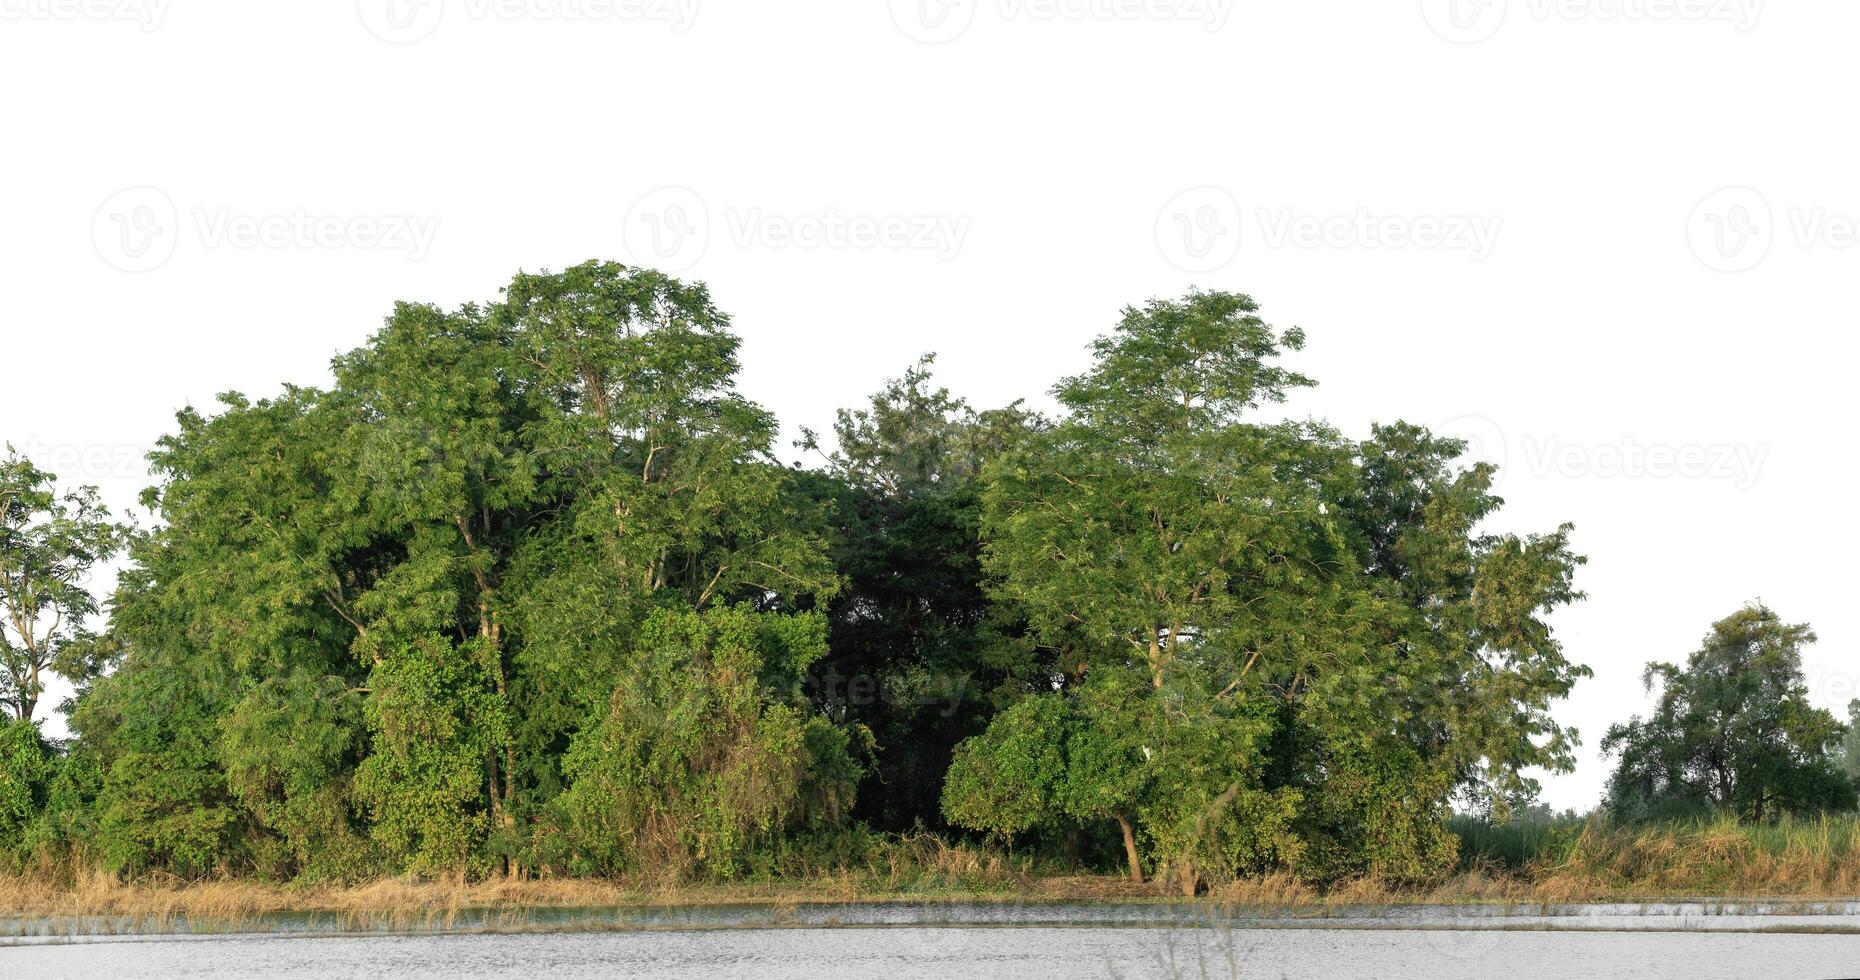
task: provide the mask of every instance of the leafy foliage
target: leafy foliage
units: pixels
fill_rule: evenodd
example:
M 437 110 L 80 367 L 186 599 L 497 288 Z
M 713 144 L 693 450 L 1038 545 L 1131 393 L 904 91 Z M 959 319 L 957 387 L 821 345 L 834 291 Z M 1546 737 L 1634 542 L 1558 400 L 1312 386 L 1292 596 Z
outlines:
M 1575 597 L 1566 528 L 1541 538 L 1482 537 L 1473 528 L 1494 509 L 1489 468 L 1453 469 L 1464 447 L 1408 425 L 1390 426 L 1358 446 L 1317 424 L 1250 422 L 1250 412 L 1312 382 L 1273 363 L 1304 336 L 1265 325 L 1251 299 L 1237 294 L 1195 293 L 1127 310 L 1115 332 L 1096 343 L 1093 369 L 1054 388 L 1068 415 L 989 464 L 984 474 L 982 529 L 995 598 L 1025 611 L 1035 641 L 1058 668 L 1029 696 L 1091 704 L 1092 730 L 1141 752 L 1130 801 L 1100 808 L 1135 818 L 1154 861 L 1187 890 L 1204 880 L 1286 865 L 1323 879 L 1365 872 L 1415 878 L 1437 872 L 1454 857 L 1443 823 L 1449 794 L 1528 789 L 1520 770 L 1532 764 L 1568 768 L 1573 737 L 1550 722 L 1546 708 L 1584 673 L 1565 659 L 1541 617 Z M 980 818 L 1004 785 L 988 776 L 979 747 L 947 789 L 946 813 L 995 830 Z
M 1629 818 L 1692 816 L 1718 811 L 1758 822 L 1775 816 L 1854 808 L 1855 788 L 1832 754 L 1846 730 L 1829 712 L 1809 705 L 1801 664 L 1801 649 L 1816 639 L 1808 626 L 1787 624 L 1768 607 L 1755 603 L 1716 623 L 1684 666 L 1660 662 L 1649 665 L 1644 678 L 1650 690 L 1657 684 L 1661 691 L 1653 714 L 1610 728 L 1602 747 L 1620 759 L 1609 786 L 1608 806 L 1618 816 Z
M 54 758 L 35 724 L 18 720 L 0 720 L 0 859 L 12 863 L 23 857 L 29 831 L 45 808 L 47 786 L 54 772 Z
M 817 516 L 769 456 L 774 420 L 734 391 L 737 341 L 702 287 L 610 264 L 591 263 L 558 273 L 518 275 L 499 303 L 448 310 L 403 302 L 366 346 L 336 359 L 331 391 L 293 388 L 268 401 L 227 394 L 217 416 L 187 410 L 152 459 L 164 481 L 146 496 L 163 524 L 136 543 L 104 650 L 119 667 L 97 682 L 74 711 L 73 724 L 104 759 L 100 841 L 113 867 L 353 877 L 382 870 L 461 875 L 540 870 L 546 861 L 567 861 L 548 815 L 569 782 L 563 760 L 628 677 L 644 625 L 662 610 L 707 610 L 741 602 L 780 618 L 838 587 Z
M 1446 821 L 1455 798 L 1495 813 L 1535 795 L 1530 768 L 1568 769 L 1576 740 L 1548 711 L 1586 672 L 1566 659 L 1547 618 L 1578 597 L 1569 527 L 1523 538 L 1480 530 L 1499 507 L 1489 466 L 1463 463 L 1464 445 L 1399 422 L 1352 441 L 1322 423 L 1267 421 L 1261 411 L 1314 383 L 1280 362 L 1303 346 L 1302 332 L 1271 327 L 1246 295 L 1202 291 L 1127 309 L 1086 370 L 1052 389 L 1061 410 L 1051 419 L 1016 404 L 980 411 L 935 383 L 928 355 L 835 422 L 829 446 L 805 433 L 825 465 L 798 473 L 774 459 L 775 418 L 736 389 L 741 342 L 703 284 L 596 261 L 561 271 L 517 274 L 496 301 L 450 308 L 398 303 L 368 343 L 335 359 L 329 390 L 288 386 L 265 400 L 227 392 L 211 412 L 188 408 L 151 458 L 158 482 L 143 498 L 159 521 L 131 540 L 85 491 L 55 497 L 51 477 L 12 456 L 0 472 L 0 597 L 15 611 L 0 694 L 29 719 L 43 668 L 79 681 L 70 745 L 49 746 L 27 722 L 0 729 L 0 852 L 80 854 L 115 870 L 323 879 L 562 874 L 742 878 L 809 854 L 862 854 L 876 830 L 968 829 L 1191 890 L 1241 875 L 1288 871 L 1308 879 L 1425 878 L 1452 868 L 1457 851 Z M 104 633 L 80 629 L 99 606 L 76 583 L 126 540 L 130 552 Z
M 89 679 L 88 659 L 94 639 L 85 628 L 85 620 L 99 611 L 98 603 L 86 587 L 91 571 L 118 552 L 126 530 L 112 521 L 94 486 L 61 493 L 55 489 L 55 475 L 37 468 L 8 444 L 0 465 L 0 700 L 18 720 L 31 722 L 44 689 L 43 675 L 48 668 L 76 681 Z
M 740 607 L 658 612 L 641 627 L 636 654 L 600 717 L 577 736 L 564 763 L 573 785 L 561 799 L 569 845 L 595 871 L 641 871 L 677 875 L 696 869 L 727 878 L 742 871 L 754 849 L 790 827 L 832 825 L 842 817 L 858 774 L 845 739 L 821 718 L 808 718 L 796 703 L 801 673 L 825 652 L 825 622 L 819 615 L 781 616 Z
M 807 691 L 820 710 L 863 727 L 874 737 L 874 757 L 859 791 L 858 817 L 897 832 L 939 823 L 942 780 L 958 741 L 982 730 L 995 709 L 1014 700 L 1040 668 L 1012 639 L 1022 629 L 1016 609 L 989 600 L 981 566 L 979 474 L 984 464 L 1044 425 L 1044 420 L 1016 404 L 979 412 L 932 381 L 933 356 L 928 355 L 872 396 L 868 407 L 838 412 L 825 473 L 811 474 L 803 483 L 833 522 L 831 554 L 845 585 L 827 606 L 830 649 L 807 677 Z M 806 431 L 801 446 L 819 452 L 819 437 Z

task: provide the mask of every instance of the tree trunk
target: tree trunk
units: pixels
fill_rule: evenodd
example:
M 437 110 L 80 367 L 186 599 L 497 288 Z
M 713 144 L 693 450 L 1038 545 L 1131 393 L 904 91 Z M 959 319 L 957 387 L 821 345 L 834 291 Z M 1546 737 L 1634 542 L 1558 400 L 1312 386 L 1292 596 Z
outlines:
M 1153 687 L 1160 690 L 1163 685 L 1162 643 L 1159 627 L 1151 627 L 1149 634 L 1149 665 L 1151 670 Z
M 1140 858 L 1134 837 L 1134 829 L 1132 823 L 1128 817 L 1119 814 L 1117 818 L 1120 827 L 1131 878 L 1133 882 L 1140 885 L 1144 883 L 1144 879 Z

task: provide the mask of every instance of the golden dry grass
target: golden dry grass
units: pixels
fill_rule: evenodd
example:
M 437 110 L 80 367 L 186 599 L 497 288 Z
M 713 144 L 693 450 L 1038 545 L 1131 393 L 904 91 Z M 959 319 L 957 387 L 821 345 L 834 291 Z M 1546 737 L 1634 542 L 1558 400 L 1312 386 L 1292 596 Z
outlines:
M 1122 878 L 1091 876 L 1031 878 L 1013 884 L 972 890 L 954 884 L 931 888 L 915 877 L 890 887 L 866 874 L 836 873 L 801 882 L 757 884 L 665 884 L 565 878 L 524 881 L 451 882 L 386 879 L 355 885 L 288 886 L 244 880 L 168 881 L 157 879 L 125 883 L 110 875 L 88 874 L 69 884 L 44 879 L 0 876 L 0 917 L 105 916 L 155 920 L 182 918 L 229 923 L 276 913 L 304 913 L 426 919 L 463 914 L 548 909 L 690 906 L 750 903 L 776 906 L 864 901 L 1030 901 L 1089 901 L 1156 898 L 1154 887 L 1136 886 Z
M 191 881 L 150 877 L 127 883 L 103 872 L 66 869 L 0 878 L 0 918 L 99 916 L 154 923 L 180 918 L 231 923 L 278 913 L 318 913 L 370 924 L 444 925 L 460 915 L 519 914 L 526 910 L 757 903 L 777 908 L 854 901 L 1157 901 L 1182 901 L 1176 892 L 1152 882 L 1139 885 L 1117 875 L 1042 875 L 998 850 L 951 844 L 930 834 L 895 838 L 858 865 L 795 868 L 792 878 L 766 883 L 691 884 L 668 880 L 546 879 L 467 882 L 387 879 L 358 884 L 284 885 L 244 879 Z M 1286 909 L 1403 903 L 1547 903 L 1687 897 L 1762 897 L 1816 900 L 1860 897 L 1860 820 L 1840 817 L 1757 826 L 1721 821 L 1625 828 L 1593 820 L 1545 843 L 1522 867 L 1506 872 L 1475 859 L 1457 876 L 1421 885 L 1395 885 L 1371 879 L 1352 879 L 1321 887 L 1282 873 L 1220 884 L 1200 900 L 1216 906 Z
M 122 882 L 110 875 L 90 874 L 65 885 L 38 878 L 0 877 L 0 917 L 105 916 L 154 925 L 180 918 L 198 922 L 234 923 L 279 913 L 321 913 L 374 925 L 386 923 L 444 925 L 467 912 L 482 916 L 546 909 L 618 909 L 648 906 L 681 907 L 749 903 L 778 907 L 828 903 L 881 901 L 1080 902 L 1180 902 L 1179 893 L 1154 882 L 1139 885 L 1124 877 L 1090 875 L 1025 877 L 975 891 L 954 884 L 930 889 L 919 879 L 900 876 L 899 887 L 885 887 L 884 880 L 844 872 L 792 883 L 673 885 L 575 879 L 465 883 L 387 879 L 356 885 L 287 886 L 240 880 Z M 1200 901 L 1227 908 L 1314 909 L 1333 906 L 1405 903 L 1520 902 L 1544 899 L 1541 890 L 1524 881 L 1469 874 L 1427 888 L 1398 888 L 1362 878 L 1321 889 L 1285 874 L 1231 882 L 1209 892 Z
M 1828 899 L 1860 896 L 1860 819 L 1842 816 L 1749 825 L 1726 819 L 1694 823 L 1615 828 L 1601 821 L 1589 821 L 1561 855 L 1547 855 L 1528 871 L 1536 888 L 1559 896 L 1690 895 Z

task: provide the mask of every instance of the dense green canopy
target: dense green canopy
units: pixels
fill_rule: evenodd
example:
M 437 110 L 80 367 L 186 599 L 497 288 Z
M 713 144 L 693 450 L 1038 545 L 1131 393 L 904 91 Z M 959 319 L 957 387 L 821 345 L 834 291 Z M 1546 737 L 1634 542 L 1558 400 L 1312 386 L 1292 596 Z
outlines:
M 35 639 L 5 641 L 4 698 L 29 720 L 40 668 L 74 680 L 70 742 L 48 743 L 30 720 L 0 727 L 0 859 L 17 864 L 76 856 L 124 873 L 247 874 L 303 880 L 381 875 L 593 874 L 735 877 L 811 861 L 873 831 L 975 833 L 1190 888 L 1240 875 L 1431 877 L 1455 861 L 1444 820 L 1455 802 L 1499 810 L 1535 795 L 1530 769 L 1567 770 L 1576 739 L 1549 712 L 1586 671 L 1564 657 L 1547 617 L 1577 597 L 1569 527 L 1521 538 L 1481 530 L 1498 507 L 1489 466 L 1463 462 L 1464 445 L 1398 422 L 1355 442 L 1320 422 L 1271 422 L 1261 410 L 1314 383 L 1282 364 L 1304 337 L 1268 326 L 1248 296 L 1204 291 L 1127 310 L 1083 374 L 1058 383 L 1051 417 L 1014 405 L 979 410 L 935 384 L 928 356 L 802 446 L 819 453 L 817 469 L 775 460 L 776 420 L 737 391 L 739 340 L 703 285 L 599 262 L 515 278 L 496 301 L 449 310 L 403 302 L 365 345 L 334 360 L 334 385 L 186 410 L 153 455 L 152 528 L 134 537 L 105 630 L 82 632 L 98 605 L 77 584 L 124 539 L 88 491 L 53 497 L 52 477 L 11 456 L 0 484 L 0 597 L 17 607 L 24 567 L 42 587 Z
M 1488 467 L 1454 468 L 1464 446 L 1403 424 L 1378 429 L 1367 443 L 1353 444 L 1322 424 L 1253 422 L 1254 410 L 1312 382 L 1275 362 L 1304 342 L 1299 331 L 1275 332 L 1245 295 L 1198 293 L 1129 310 L 1114 333 L 1097 341 L 1094 368 L 1054 389 L 1067 415 L 992 462 L 984 473 L 982 531 L 992 596 L 1025 614 L 1031 644 L 1052 652 L 1056 668 L 1030 696 L 1066 703 L 1064 710 L 1006 713 L 995 724 L 1017 726 L 964 747 L 949 778 L 944 809 L 957 823 L 1008 832 L 1052 822 L 1117 821 L 1133 878 L 1153 862 L 1187 889 L 1208 878 L 1287 867 L 1321 878 L 1363 872 L 1420 878 L 1454 859 L 1442 821 L 1455 791 L 1485 801 L 1530 793 L 1526 766 L 1568 767 L 1572 741 L 1546 710 L 1586 672 L 1566 660 L 1543 617 L 1576 597 L 1567 527 L 1541 537 L 1479 536 L 1475 526 L 1497 507 Z M 1005 764 L 1036 745 L 1064 774 Z M 990 800 L 1022 800 L 1006 810 Z
M 1609 786 L 1608 806 L 1616 815 L 1629 818 L 1692 816 L 1719 810 L 1757 821 L 1783 812 L 1800 814 L 1853 808 L 1856 789 L 1835 752 L 1847 730 L 1830 712 L 1810 706 L 1801 661 L 1802 648 L 1816 640 L 1808 625 L 1789 625 L 1765 605 L 1753 604 L 1718 622 L 1683 666 L 1656 661 L 1645 672 L 1645 685 L 1661 689 L 1654 713 L 1611 728 L 1601 744 L 1620 759 Z
M 773 832 L 798 811 L 787 803 L 743 813 L 730 752 L 648 744 L 629 757 L 608 743 L 627 718 L 662 712 L 672 689 L 693 700 L 682 739 L 746 724 L 735 736 L 783 753 L 789 781 L 856 774 L 846 739 L 811 735 L 797 676 L 818 653 L 818 617 L 804 606 L 836 591 L 821 515 L 803 507 L 790 475 L 769 457 L 775 422 L 734 390 L 738 341 L 702 287 L 604 263 L 515 279 L 500 302 L 450 311 L 402 303 L 368 345 L 336 360 L 333 390 L 296 389 L 259 403 L 229 394 L 215 416 L 189 410 L 153 458 L 162 482 L 147 497 L 162 526 L 137 544 L 111 623 L 121 666 L 95 682 L 72 713 L 73 728 L 107 760 L 96 804 L 104 860 L 127 869 L 160 864 L 190 873 L 249 864 L 281 874 L 350 875 L 385 869 L 474 874 L 497 867 L 663 864 L 673 855 L 611 840 L 604 822 L 586 816 L 595 795 L 647 778 L 647 791 L 683 795 L 670 813 Z M 692 834 L 677 858 L 728 874 L 739 855 Z M 735 618 L 722 647 L 666 620 L 673 615 Z

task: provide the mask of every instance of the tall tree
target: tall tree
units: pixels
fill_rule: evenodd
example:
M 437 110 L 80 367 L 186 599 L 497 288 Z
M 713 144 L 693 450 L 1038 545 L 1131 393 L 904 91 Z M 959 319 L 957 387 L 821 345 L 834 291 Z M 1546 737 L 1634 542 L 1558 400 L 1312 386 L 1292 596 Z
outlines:
M 1040 643 L 1059 652 L 1062 687 L 1117 692 L 1098 700 L 1117 709 L 1094 716 L 1143 754 L 1148 791 L 1115 816 L 1138 825 L 1183 887 L 1192 889 L 1208 868 L 1231 869 L 1246 857 L 1275 860 L 1288 836 L 1280 818 L 1294 798 L 1263 783 L 1266 741 L 1271 729 L 1269 684 L 1295 684 L 1296 667 L 1317 652 L 1349 657 L 1352 596 L 1341 536 L 1326 512 L 1304 427 L 1254 425 L 1241 415 L 1311 382 L 1272 363 L 1281 350 L 1301 347 L 1302 334 L 1268 327 L 1246 296 L 1195 292 L 1179 301 L 1159 301 L 1128 310 L 1114 333 L 1096 342 L 1094 368 L 1057 386 L 1054 393 L 1070 413 L 1057 426 L 991 464 L 982 500 L 986 566 L 997 577 L 996 595 L 1026 609 Z
M 39 469 L 8 445 L 0 464 L 0 699 L 19 721 L 32 721 L 44 689 L 44 674 L 49 670 L 77 672 L 84 659 L 80 648 L 92 638 L 85 620 L 99 611 L 99 603 L 87 588 L 93 571 L 113 557 L 126 537 L 125 529 L 112 521 L 94 486 L 60 492 L 54 474 Z
M 524 707 L 514 722 L 520 782 L 534 816 L 568 784 L 562 765 L 573 739 L 600 726 L 616 708 L 610 696 L 642 655 L 634 636 L 654 612 L 668 606 L 704 610 L 745 603 L 767 613 L 794 613 L 835 592 L 839 579 L 826 553 L 825 520 L 773 456 L 776 420 L 736 388 L 741 341 L 703 284 L 688 284 L 659 273 L 595 261 L 558 272 L 517 275 L 491 314 L 511 332 L 515 357 L 527 376 L 537 419 L 526 431 L 550 506 L 531 523 L 512 556 L 506 603 L 517 640 L 517 697 Z
M 1682 815 L 1716 810 L 1752 820 L 1854 807 L 1855 787 L 1838 768 L 1834 753 L 1845 730 L 1829 711 L 1811 706 L 1801 664 L 1802 649 L 1816 640 L 1808 624 L 1788 624 L 1764 604 L 1755 603 L 1717 622 L 1683 666 L 1665 662 L 1650 663 L 1643 676 L 1648 689 L 1660 688 L 1653 714 L 1611 727 L 1602 744 L 1605 751 L 1620 758 L 1608 791 L 1608 808 L 1623 818 Z
M 1127 310 L 1115 332 L 1096 343 L 1093 369 L 1054 389 L 1068 413 L 1057 425 L 997 460 L 986 471 L 982 531 L 996 599 L 1022 608 L 1057 669 L 1029 694 L 1073 701 L 1106 752 L 1115 792 L 1070 795 L 1099 801 L 1090 811 L 1118 821 L 1129 854 L 1144 852 L 1185 889 L 1208 877 L 1287 866 L 1319 878 L 1371 872 L 1399 878 L 1431 875 L 1454 858 L 1444 821 L 1450 795 L 1525 785 L 1525 766 L 1568 767 L 1573 736 L 1551 723 L 1546 708 L 1585 672 L 1565 659 L 1543 617 L 1576 597 L 1567 528 L 1536 538 L 1478 535 L 1475 525 L 1497 507 L 1487 468 L 1454 466 L 1465 447 L 1410 426 L 1389 426 L 1359 445 L 1316 423 L 1256 423 L 1252 412 L 1312 382 L 1275 361 L 1304 342 L 1301 332 L 1273 330 L 1245 295 L 1200 292 Z M 960 757 L 944 805 L 952 817 L 979 812 L 967 793 L 989 794 L 986 775 L 964 769 Z
M 956 743 L 980 731 L 993 711 L 1022 690 L 1036 667 L 1011 640 L 1018 627 L 1012 609 L 989 601 L 980 564 L 978 474 L 984 463 L 1045 424 L 1018 404 L 980 412 L 933 381 L 934 355 L 926 355 L 897 378 L 889 380 L 862 408 L 838 411 L 825 472 L 803 475 L 801 485 L 820 498 L 833 520 L 832 554 L 846 587 L 829 605 L 829 651 L 809 674 L 808 689 L 819 707 L 867 728 L 875 737 L 875 763 L 860 789 L 858 816 L 875 827 L 899 831 L 942 823 L 937 799 Z M 803 449 L 822 450 L 818 436 L 804 429 Z
M 770 454 L 774 419 L 734 390 L 738 341 L 702 286 L 604 262 L 517 276 L 498 303 L 447 309 L 401 303 L 367 344 L 336 360 L 332 390 L 293 389 L 258 403 L 229 394 L 215 416 L 188 410 L 153 458 L 162 482 L 148 497 L 164 524 L 136 549 L 107 649 L 122 665 L 89 692 L 73 724 L 105 757 L 102 840 L 119 867 L 265 866 L 286 873 L 351 876 L 375 869 L 460 874 L 566 865 L 577 857 L 554 850 L 570 751 L 612 719 L 620 682 L 642 663 L 638 633 L 656 612 L 745 605 L 764 615 L 797 615 L 837 586 L 823 537 L 824 521 Z M 841 766 L 832 738 L 808 737 L 826 770 Z M 591 778 L 632 779 L 638 772 L 601 772 L 599 753 L 576 771 Z M 756 688 L 770 705 L 792 705 L 796 692 Z M 289 747 L 274 744 L 283 729 L 299 733 Z

